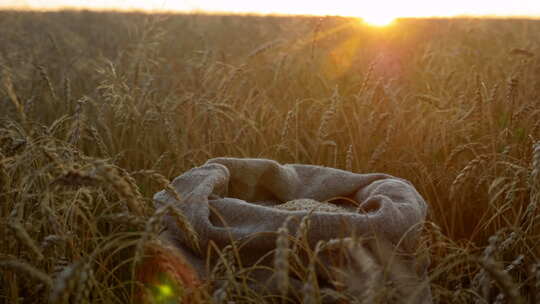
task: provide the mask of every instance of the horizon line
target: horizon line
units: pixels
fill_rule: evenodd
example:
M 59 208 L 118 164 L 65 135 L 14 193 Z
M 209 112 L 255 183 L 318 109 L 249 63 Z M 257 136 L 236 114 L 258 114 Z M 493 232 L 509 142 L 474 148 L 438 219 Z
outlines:
M 152 9 L 122 8 L 101 8 L 73 6 L 62 6 L 51 8 L 34 8 L 22 6 L 0 6 L 0 11 L 51 12 L 74 11 L 110 12 L 123 13 L 165 14 L 181 14 L 186 15 L 190 14 L 211 15 L 266 16 L 295 17 L 293 16 L 306 17 L 322 17 L 327 16 L 351 18 L 358 18 L 363 19 L 363 16 L 336 14 L 319 14 L 307 13 L 303 14 L 295 13 L 265 12 L 252 12 L 248 11 L 244 12 L 232 11 L 222 11 L 196 10 Z M 440 19 L 467 18 L 490 19 L 525 19 L 540 20 L 540 15 L 532 15 L 510 14 L 506 15 L 496 14 L 457 14 L 453 15 L 437 15 L 415 16 L 408 16 L 396 17 L 396 19 Z

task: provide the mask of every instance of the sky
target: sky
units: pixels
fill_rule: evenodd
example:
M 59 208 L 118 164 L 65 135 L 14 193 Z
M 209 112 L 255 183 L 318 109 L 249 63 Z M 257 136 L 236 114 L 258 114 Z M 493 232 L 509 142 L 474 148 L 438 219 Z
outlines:
M 540 17 L 540 0 L 397 0 L 333 0 L 329 1 L 285 0 L 274 0 L 270 1 L 260 0 L 0 0 L 0 8 L 15 7 L 20 7 L 39 9 L 51 9 L 64 7 L 77 8 L 125 9 L 192 11 L 255 13 L 263 13 L 333 15 L 355 16 L 376 19 L 403 17 L 453 16 L 462 15 L 530 16 Z

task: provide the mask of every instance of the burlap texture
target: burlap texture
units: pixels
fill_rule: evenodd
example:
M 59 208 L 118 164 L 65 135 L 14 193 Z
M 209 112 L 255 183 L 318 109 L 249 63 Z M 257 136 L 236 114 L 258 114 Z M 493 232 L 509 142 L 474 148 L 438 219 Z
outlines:
M 236 240 L 249 240 L 242 248 L 243 265 L 248 265 L 275 248 L 277 231 L 290 216 L 288 228 L 291 234 L 295 235 L 301 218 L 309 214 L 310 222 L 307 237 L 312 246 L 319 240 L 327 240 L 355 235 L 365 236 L 376 235 L 406 252 L 414 252 L 417 245 L 421 223 L 426 219 L 427 203 L 408 181 L 385 174 L 359 174 L 332 168 L 309 165 L 293 164 L 281 165 L 274 161 L 266 159 L 215 158 L 200 167 L 191 169 L 173 180 L 172 185 L 182 200 L 176 200 L 174 195 L 164 190 L 153 196 L 157 205 L 173 204 L 184 213 L 198 235 L 201 252 L 205 252 L 210 241 L 222 248 Z M 348 203 L 340 206 L 350 212 L 336 212 L 305 210 L 287 210 L 276 206 L 293 200 L 305 198 L 323 202 L 337 197 L 348 198 L 342 202 L 355 201 L 357 205 Z M 204 256 L 189 249 L 185 235 L 172 218 L 166 218 L 167 237 L 183 251 L 204 277 Z

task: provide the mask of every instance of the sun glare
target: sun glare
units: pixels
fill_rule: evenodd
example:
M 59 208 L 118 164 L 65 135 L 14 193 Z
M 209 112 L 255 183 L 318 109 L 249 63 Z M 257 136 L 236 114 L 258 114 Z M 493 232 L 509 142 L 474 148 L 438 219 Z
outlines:
M 499 0 L 465 0 L 443 1 L 421 0 L 400 1 L 392 0 L 378 0 L 366 3 L 343 0 L 327 1 L 304 1 L 277 0 L 271 1 L 231 0 L 227 1 L 219 0 L 122 0 L 0 0 L 0 8 L 52 9 L 67 8 L 109 9 L 128 10 L 198 12 L 204 11 L 213 12 L 280 14 L 323 15 L 337 15 L 361 17 L 366 23 L 375 26 L 386 26 L 390 24 L 397 18 L 422 17 L 446 17 L 463 15 L 472 16 L 533 16 L 540 17 L 540 0 L 521 0 L 517 1 Z
M 373 26 L 382 27 L 387 26 L 393 23 L 396 19 L 396 17 L 390 16 L 378 16 L 374 15 L 372 16 L 367 16 L 362 18 L 364 22 L 368 24 Z

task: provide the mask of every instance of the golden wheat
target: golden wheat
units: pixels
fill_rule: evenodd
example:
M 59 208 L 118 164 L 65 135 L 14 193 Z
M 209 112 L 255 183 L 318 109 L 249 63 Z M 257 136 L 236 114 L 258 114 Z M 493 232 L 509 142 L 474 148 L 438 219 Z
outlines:
M 206 251 L 217 264 L 203 287 L 216 303 L 307 302 L 335 301 L 383 303 L 400 295 L 398 288 L 381 283 L 387 273 L 374 271 L 376 277 L 362 276 L 363 272 L 379 266 L 369 252 L 357 251 L 350 240 L 338 239 L 320 243 L 315 249 L 309 237 L 310 215 L 292 221 L 276 233 L 275 260 L 267 266 L 243 267 L 237 242 L 219 250 L 213 243 L 204 248 L 180 205 L 155 208 L 151 195 L 164 189 L 181 204 L 183 197 L 170 183 L 171 178 L 214 157 L 269 157 L 281 162 L 316 164 L 363 172 L 384 172 L 410 180 L 430 205 L 425 244 L 432 260 L 428 275 L 435 303 L 539 302 L 537 241 L 540 168 L 537 59 L 539 22 L 530 20 L 401 20 L 385 30 L 371 29 L 351 18 L 338 18 L 119 14 L 83 12 L 46 13 L 0 12 L 0 211 L 0 268 L 0 302 L 136 302 L 134 269 L 145 247 L 158 240 L 165 218 L 181 227 L 192 250 Z M 350 273 L 336 272 L 351 279 L 326 282 L 315 274 L 325 266 L 322 250 L 344 252 L 354 263 Z M 277 272 L 281 289 L 291 293 L 263 296 L 250 288 L 249 274 L 259 267 Z M 296 233 L 285 238 L 286 230 L 298 226 Z M 286 274 L 302 281 L 299 287 Z M 204 296 L 193 303 L 208 303 Z

